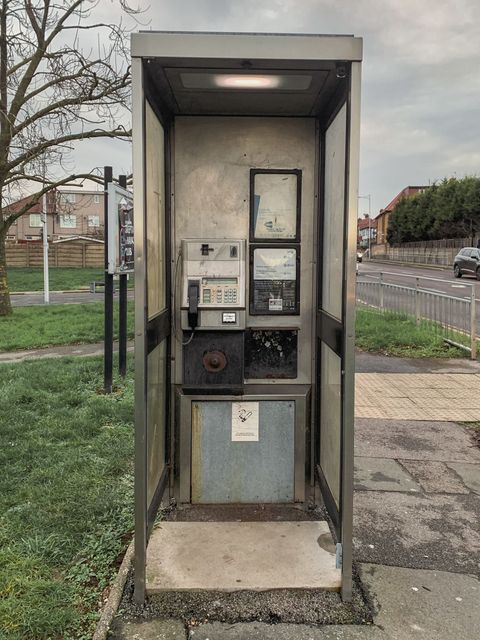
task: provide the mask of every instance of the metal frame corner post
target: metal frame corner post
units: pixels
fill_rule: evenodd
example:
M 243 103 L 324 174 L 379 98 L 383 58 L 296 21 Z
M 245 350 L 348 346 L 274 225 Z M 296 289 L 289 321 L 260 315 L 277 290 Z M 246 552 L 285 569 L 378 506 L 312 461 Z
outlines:
M 471 359 L 476 361 L 477 357 L 477 343 L 476 310 L 476 290 L 475 285 L 472 285 L 471 290 L 470 310 L 471 314 L 470 320 L 471 342 Z
M 111 166 L 104 166 L 104 242 L 105 252 L 104 265 L 105 271 L 104 275 L 105 279 L 104 294 L 104 387 L 105 393 L 111 393 L 113 381 L 113 274 L 109 274 L 108 255 L 108 184 L 113 181 L 113 172 Z
M 347 145 L 348 152 L 347 177 L 346 239 L 347 248 L 345 262 L 345 326 L 343 350 L 344 356 L 343 378 L 344 390 L 343 397 L 342 446 L 342 520 L 341 533 L 342 555 L 342 584 L 341 593 L 343 601 L 350 601 L 352 597 L 353 529 L 353 479 L 354 457 L 354 401 L 355 369 L 355 314 L 356 258 L 356 233 L 358 199 L 360 127 L 360 99 L 361 63 L 355 62 L 351 63 L 350 88 L 348 100 Z
M 145 597 L 146 548 L 147 540 L 147 484 L 146 471 L 147 453 L 146 430 L 146 360 L 145 356 L 146 338 L 146 320 L 147 296 L 145 266 L 145 214 L 144 159 L 144 129 L 145 111 L 143 95 L 142 59 L 132 58 L 133 171 L 136 178 L 133 194 L 135 216 L 134 220 L 135 270 L 136 285 L 135 290 L 135 544 L 134 567 L 134 595 L 136 602 L 143 604 Z

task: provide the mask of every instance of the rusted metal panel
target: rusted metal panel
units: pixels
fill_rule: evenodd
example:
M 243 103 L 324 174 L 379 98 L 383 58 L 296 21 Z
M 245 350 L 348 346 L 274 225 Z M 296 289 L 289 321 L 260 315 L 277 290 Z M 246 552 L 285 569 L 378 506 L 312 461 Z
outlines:
M 232 441 L 232 401 L 204 401 L 192 402 L 192 466 L 191 487 L 193 503 L 285 503 L 294 502 L 295 438 L 295 401 L 259 401 L 259 441 L 241 442 Z

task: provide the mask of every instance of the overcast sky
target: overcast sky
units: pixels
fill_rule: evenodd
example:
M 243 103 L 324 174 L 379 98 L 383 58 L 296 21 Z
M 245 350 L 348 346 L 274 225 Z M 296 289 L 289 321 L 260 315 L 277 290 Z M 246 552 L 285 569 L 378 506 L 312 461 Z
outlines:
M 480 0 L 149 0 L 149 8 L 142 17 L 143 29 L 162 30 L 235 31 L 353 34 L 364 38 L 360 195 L 371 195 L 373 216 L 405 186 L 428 184 L 445 176 L 480 174 Z M 95 145 L 95 158 L 102 164 L 114 164 L 115 173 L 130 171 L 131 163 L 129 145 L 106 141 Z M 100 10 L 108 15 L 117 3 L 112 0 L 101 0 Z M 77 164 L 86 162 L 86 149 L 78 149 Z M 359 213 L 368 212 L 368 200 L 359 201 Z M 135 0 L 140 6 L 147 6 L 147 0 Z

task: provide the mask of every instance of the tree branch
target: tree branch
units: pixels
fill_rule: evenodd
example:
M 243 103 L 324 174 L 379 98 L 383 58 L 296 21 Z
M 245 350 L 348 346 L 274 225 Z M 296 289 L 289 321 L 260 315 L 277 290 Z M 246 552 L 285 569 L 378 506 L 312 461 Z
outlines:
M 86 132 L 82 132 L 61 136 L 54 139 L 45 141 L 32 150 L 28 151 L 16 158 L 16 160 L 8 165 L 8 169 L 9 171 L 15 167 L 32 159 L 39 156 L 50 148 L 58 146 L 70 141 L 90 139 L 103 137 L 112 138 L 131 138 L 131 130 L 120 129 L 111 131 L 99 130 L 93 130 Z

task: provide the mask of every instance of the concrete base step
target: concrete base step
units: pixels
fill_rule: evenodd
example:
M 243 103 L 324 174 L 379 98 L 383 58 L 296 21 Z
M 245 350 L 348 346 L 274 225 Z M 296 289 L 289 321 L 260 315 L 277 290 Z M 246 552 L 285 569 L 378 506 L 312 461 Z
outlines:
M 341 571 L 335 567 L 335 550 L 327 523 L 323 521 L 280 522 L 181 522 L 164 522 L 152 533 L 147 552 L 146 590 L 148 595 L 169 591 L 267 591 L 279 589 L 292 589 L 338 591 L 341 585 Z

